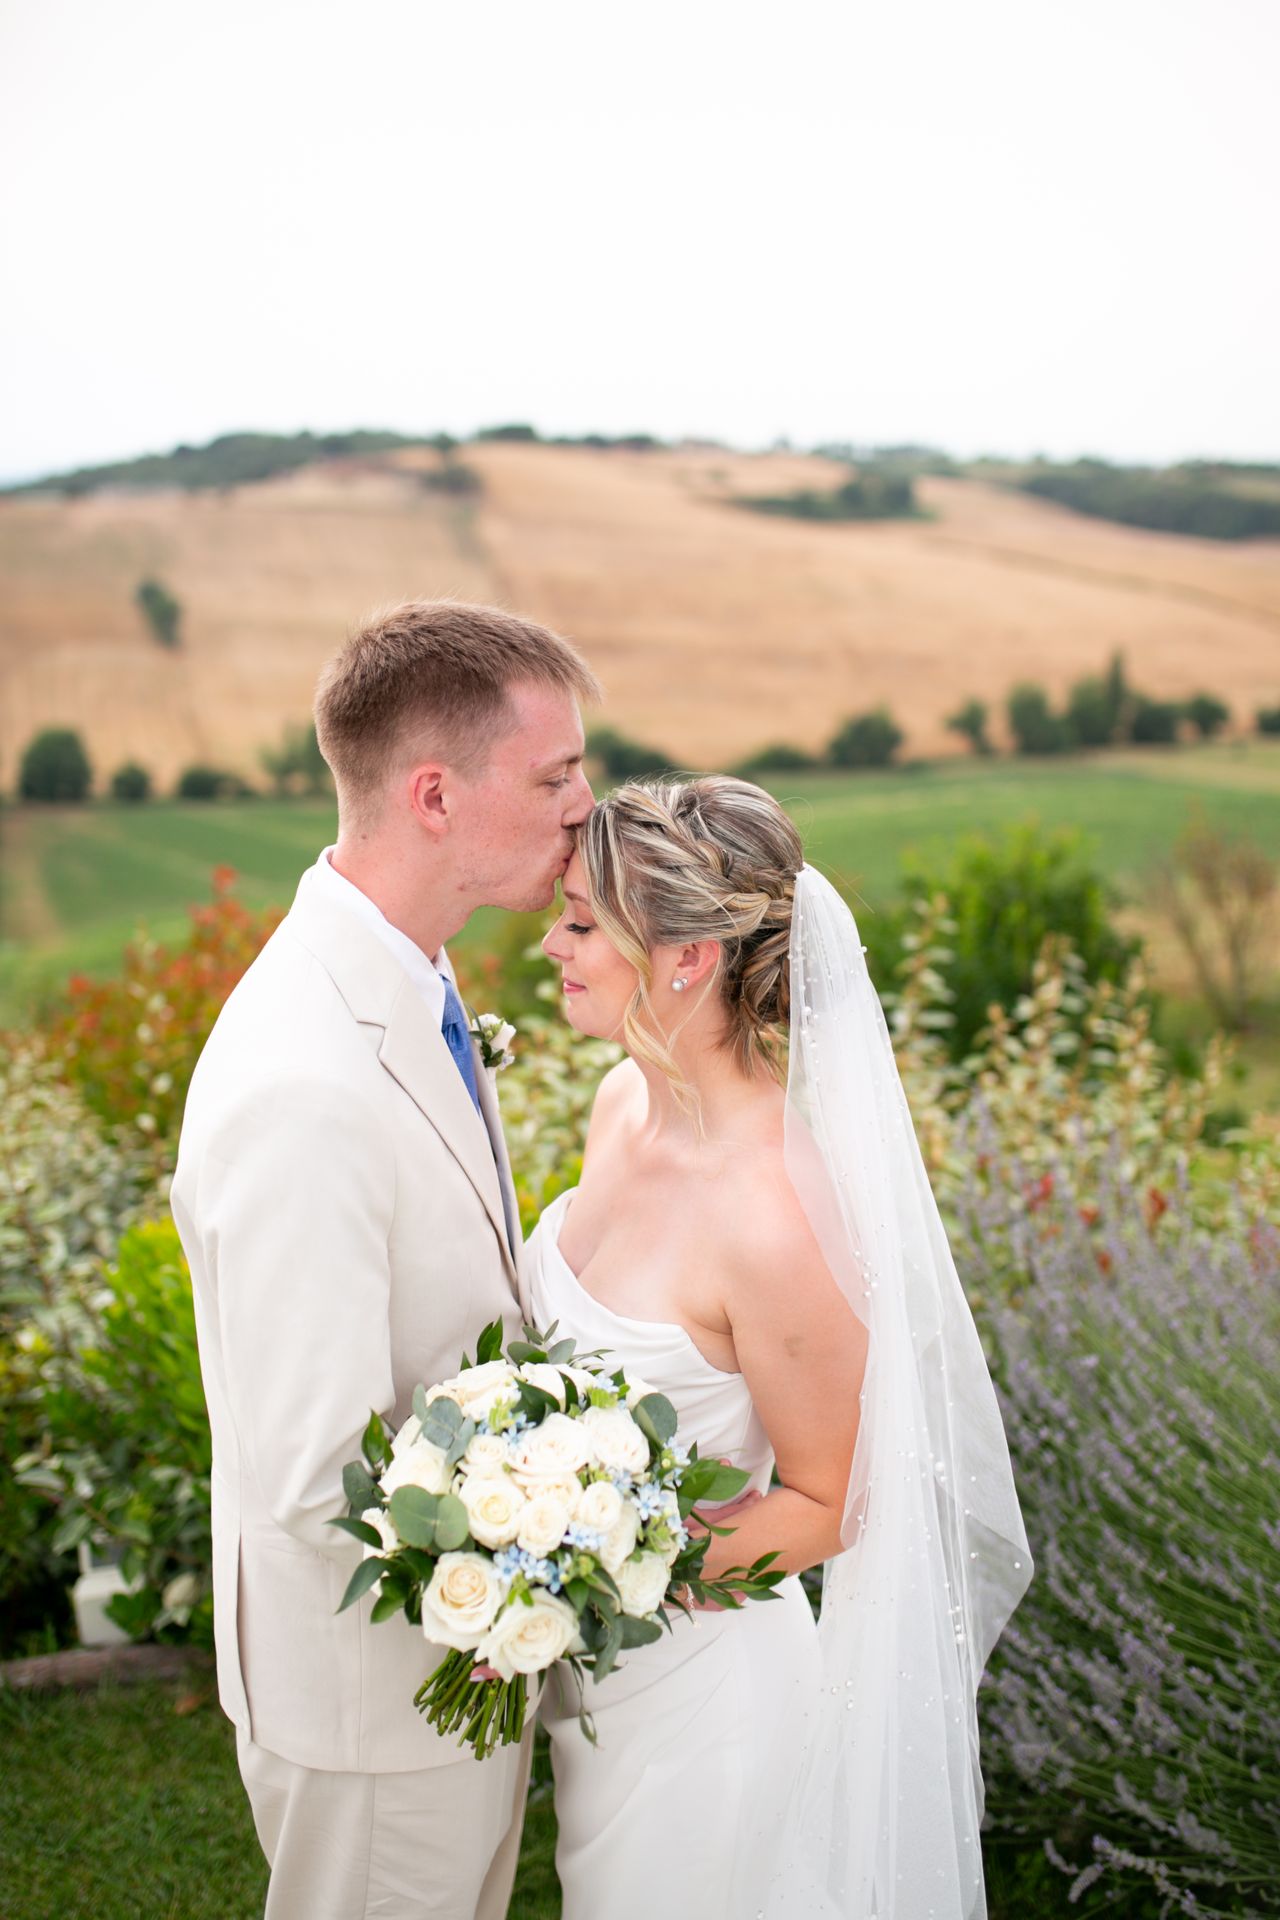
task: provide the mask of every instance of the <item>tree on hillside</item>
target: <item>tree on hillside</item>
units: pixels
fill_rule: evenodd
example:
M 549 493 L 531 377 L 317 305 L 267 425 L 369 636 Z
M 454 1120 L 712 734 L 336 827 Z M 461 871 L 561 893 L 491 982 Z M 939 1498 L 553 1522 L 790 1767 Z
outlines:
M 1225 727 L 1230 719 L 1230 711 L 1226 704 L 1214 696 L 1202 692 L 1193 696 L 1186 702 L 1184 710 L 1187 718 L 1201 739 L 1211 739 Z
M 1134 700 L 1130 722 L 1130 738 L 1136 744 L 1172 744 L 1177 740 L 1181 709 L 1178 703 L 1161 701 L 1139 694 Z
M 662 750 L 631 740 L 612 727 L 606 726 L 591 730 L 586 737 L 586 753 L 596 760 L 607 778 L 620 782 L 669 772 L 671 765 L 670 757 Z
M 1255 722 L 1258 733 L 1269 736 L 1280 735 L 1280 705 L 1273 707 L 1262 707 L 1255 710 Z
M 976 698 L 971 698 L 953 714 L 946 719 L 945 727 L 968 741 L 973 752 L 980 756 L 989 756 L 994 751 L 986 732 L 988 709 L 986 703 Z
M 150 772 L 136 761 L 129 761 L 117 768 L 111 777 L 110 789 L 113 800 L 133 803 L 140 803 L 151 799 L 152 783 Z
M 19 795 L 24 800 L 43 802 L 83 802 L 88 796 L 92 782 L 91 766 L 80 735 L 72 729 L 52 728 L 43 730 L 32 739 L 22 757 L 19 774 Z
M 846 768 L 881 767 L 890 764 L 905 737 L 886 707 L 882 706 L 877 709 L 849 718 L 833 737 L 828 748 L 828 757 L 833 765 Z
M 264 747 L 258 756 L 277 794 L 300 793 L 310 796 L 319 796 L 333 791 L 330 771 L 320 752 L 315 725 L 286 727 L 281 745 L 276 748 Z
M 1069 692 L 1065 714 L 1065 721 L 1073 744 L 1085 747 L 1105 747 L 1114 740 L 1116 725 L 1116 709 L 1113 691 L 1108 680 L 1100 676 L 1091 675 L 1074 682 Z
M 1010 692 L 1007 702 L 1008 723 L 1019 753 L 1030 755 L 1043 755 L 1061 753 L 1071 744 L 1064 721 L 1052 711 L 1044 688 L 1035 683 L 1024 682 L 1017 685 Z
M 162 646 L 172 649 L 180 645 L 180 623 L 182 610 L 179 602 L 159 580 L 148 578 L 140 582 L 135 592 L 135 600 L 148 622 L 154 636 Z

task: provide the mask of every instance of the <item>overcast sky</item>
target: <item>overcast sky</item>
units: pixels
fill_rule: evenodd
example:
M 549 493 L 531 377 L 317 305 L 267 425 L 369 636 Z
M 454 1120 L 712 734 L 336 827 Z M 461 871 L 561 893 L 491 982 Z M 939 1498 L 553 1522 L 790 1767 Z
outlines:
M 1273 0 L 752 0 L 225 0 L 1 0 L 0 125 L 6 289 L 0 304 L 0 474 L 10 478 L 199 440 L 236 427 L 467 429 L 515 418 L 554 432 L 642 430 L 721 437 L 737 443 L 922 440 L 951 448 L 1160 461 L 1190 455 L 1280 459 L 1275 349 L 1280 302 L 1275 124 L 1280 12 Z

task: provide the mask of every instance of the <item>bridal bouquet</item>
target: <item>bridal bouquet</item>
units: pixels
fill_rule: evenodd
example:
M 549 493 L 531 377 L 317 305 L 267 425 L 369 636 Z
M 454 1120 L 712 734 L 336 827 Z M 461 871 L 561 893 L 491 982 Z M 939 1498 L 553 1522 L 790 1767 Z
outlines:
M 540 1687 L 553 1663 L 566 1660 L 581 1688 L 585 1671 L 603 1680 L 622 1651 L 657 1640 L 670 1624 L 668 1609 L 708 1600 L 735 1608 L 745 1599 L 769 1599 L 783 1576 L 769 1553 L 712 1581 L 701 1572 L 711 1535 L 728 1529 L 687 1523 L 696 1503 L 732 1499 L 749 1476 L 680 1446 L 671 1402 L 619 1370 L 607 1371 L 600 1355 L 577 1356 L 574 1343 L 529 1329 L 503 1353 L 500 1321 L 481 1334 L 476 1358 L 451 1379 L 413 1392 L 413 1414 L 393 1439 L 375 1412 L 362 1438 L 364 1458 L 343 1470 L 350 1515 L 330 1522 L 360 1541 L 365 1550 L 338 1610 L 375 1588 L 374 1622 L 403 1613 L 431 1642 L 451 1649 L 415 1694 L 415 1706 L 443 1733 L 454 1733 L 481 1758 L 522 1737 L 531 1679 Z M 585 1706 L 579 1713 L 584 1733 L 595 1738 Z

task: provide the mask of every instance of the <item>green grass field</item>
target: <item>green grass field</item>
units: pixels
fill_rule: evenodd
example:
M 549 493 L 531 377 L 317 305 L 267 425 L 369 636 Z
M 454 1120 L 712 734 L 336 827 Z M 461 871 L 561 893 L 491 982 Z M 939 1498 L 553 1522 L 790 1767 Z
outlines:
M 93 1692 L 0 1693 L 0 1739 L 5 1757 L 5 1788 L 0 1804 L 0 1913 L 11 1920 L 247 1920 L 261 1914 L 268 1877 L 236 1766 L 233 1729 L 209 1698 L 196 1706 L 181 1684 L 154 1682 L 125 1689 L 109 1685 Z M 1065 1879 L 1047 1866 L 1037 1840 L 991 1841 L 984 1841 L 991 1920 L 1063 1920 L 1098 1908 L 1068 1906 Z M 548 1787 L 531 1798 L 509 1920 L 558 1920 L 562 1906 L 554 1864 L 556 1823 Z M 1149 1920 L 1155 1905 L 1140 1895 L 1120 1909 L 1130 1920 Z
M 960 834 L 992 831 L 1033 816 L 1047 826 L 1074 825 L 1089 835 L 1097 863 L 1126 898 L 1139 900 L 1144 877 L 1166 853 L 1197 805 L 1214 823 L 1280 851 L 1280 740 L 1132 753 L 1060 761 L 960 760 L 883 774 L 782 776 L 772 785 L 801 827 L 809 855 L 870 911 L 895 888 L 903 854 L 912 849 L 943 849 Z M 326 803 L 262 800 L 224 804 L 4 809 L 0 821 L 0 1025 L 21 1022 L 73 971 L 109 972 L 139 924 L 163 940 L 180 935 L 188 906 L 208 897 L 211 870 L 222 863 L 238 870 L 240 895 L 249 905 L 288 904 L 299 872 L 335 834 L 334 810 Z M 478 914 L 460 944 L 481 946 L 494 930 L 492 917 Z

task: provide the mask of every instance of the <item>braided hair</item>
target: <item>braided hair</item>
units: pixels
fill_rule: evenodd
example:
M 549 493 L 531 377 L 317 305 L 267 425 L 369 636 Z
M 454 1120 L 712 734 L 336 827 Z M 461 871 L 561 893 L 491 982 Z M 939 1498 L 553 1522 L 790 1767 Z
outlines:
M 634 782 L 624 785 L 600 802 L 579 830 L 577 842 L 595 918 L 611 942 L 638 969 L 638 988 L 622 1025 L 627 1050 L 661 1068 L 680 1092 L 684 1082 L 654 1014 L 649 992 L 653 980 L 651 954 L 655 947 L 712 939 L 721 945 L 716 979 L 727 1022 L 723 1041 L 746 1076 L 765 1070 L 782 1079 L 790 1004 L 789 950 L 795 878 L 805 859 L 798 834 L 776 799 L 755 785 L 729 776 L 712 775 L 684 780 Z

